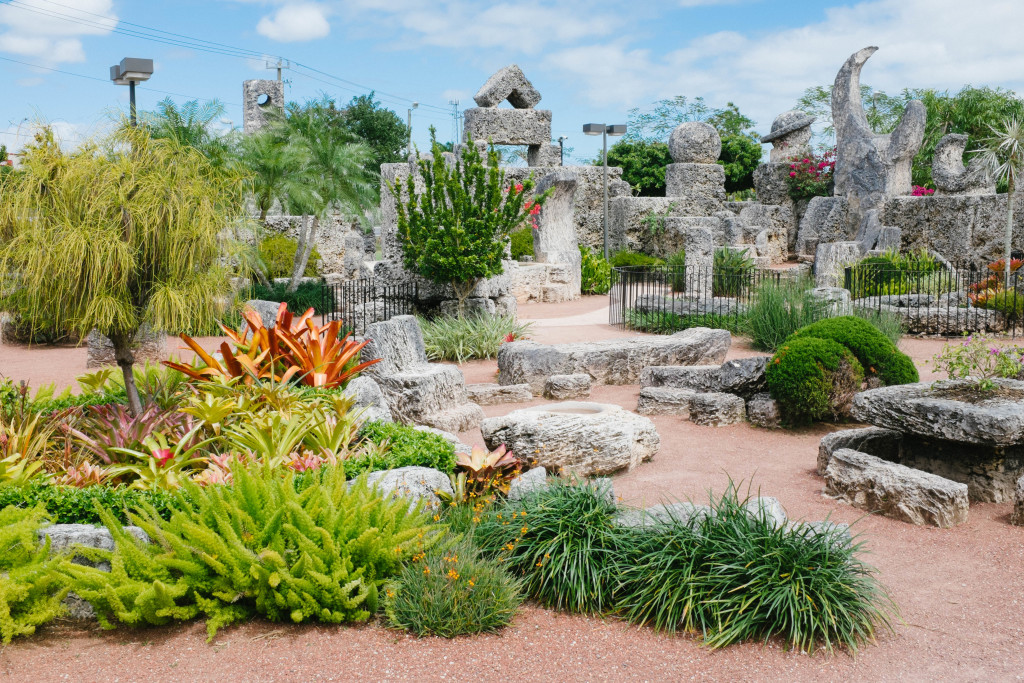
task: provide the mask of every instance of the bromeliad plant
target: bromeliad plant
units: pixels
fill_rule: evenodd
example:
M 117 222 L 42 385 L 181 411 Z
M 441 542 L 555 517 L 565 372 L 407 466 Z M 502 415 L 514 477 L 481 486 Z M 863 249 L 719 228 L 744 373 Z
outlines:
M 455 477 L 464 478 L 466 495 L 472 498 L 486 499 L 497 493 L 504 495 L 508 493 L 511 481 L 519 475 L 522 469 L 522 462 L 503 444 L 491 452 L 474 445 L 470 454 L 457 453 Z
M 296 319 L 287 309 L 287 303 L 280 303 L 274 327 L 265 327 L 258 313 L 248 309 L 243 315 L 246 326 L 239 331 L 220 325 L 235 347 L 233 352 L 227 341 L 220 344 L 222 363 L 206 352 L 198 342 L 182 333 L 181 338 L 205 365 L 190 365 L 169 361 L 163 363 L 195 380 L 206 380 L 214 378 L 241 378 L 247 385 L 263 381 L 286 383 L 293 381 L 310 387 L 343 388 L 361 372 L 380 359 L 359 362 L 360 353 L 367 342 L 354 342 L 348 333 L 342 336 L 342 323 L 339 319 L 318 327 L 312 319 L 315 311 L 311 308 Z

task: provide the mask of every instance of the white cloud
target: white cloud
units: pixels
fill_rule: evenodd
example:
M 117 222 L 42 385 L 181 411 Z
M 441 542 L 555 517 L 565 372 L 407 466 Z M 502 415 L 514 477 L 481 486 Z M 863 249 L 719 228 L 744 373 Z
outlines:
M 257 24 L 257 32 L 275 41 L 284 42 L 310 41 L 326 37 L 330 32 L 330 25 L 327 18 L 329 10 L 326 6 L 312 3 L 288 3 L 278 8 L 273 14 L 263 17 Z
M 85 36 L 101 36 L 109 34 L 117 25 L 118 17 L 114 14 L 112 0 L 62 0 L 60 5 L 42 0 L 21 0 L 20 5 L 0 4 L 0 51 L 41 59 L 51 64 L 66 62 L 85 62 L 85 54 L 80 37 Z
M 547 54 L 541 63 L 593 104 L 611 107 L 625 102 L 639 104 L 674 95 L 702 96 L 719 106 L 730 100 L 766 128 L 775 115 L 791 107 L 807 87 L 832 83 L 841 64 L 855 51 L 870 44 L 881 47 L 865 68 L 864 82 L 893 93 L 906 88 L 958 88 L 965 84 L 1002 86 L 1024 91 L 1024 44 L 1020 39 L 1020 28 L 1024 23 L 1024 3 L 1013 0 L 994 0 L 981 5 L 960 0 L 873 0 L 826 10 L 824 20 L 804 26 L 760 34 L 747 34 L 731 31 L 708 34 L 664 54 L 636 48 L 626 41 L 570 47 Z

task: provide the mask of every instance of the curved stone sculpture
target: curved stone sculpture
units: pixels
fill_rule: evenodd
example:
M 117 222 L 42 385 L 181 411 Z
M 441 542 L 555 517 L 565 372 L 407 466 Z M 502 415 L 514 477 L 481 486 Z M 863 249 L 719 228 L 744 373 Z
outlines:
M 969 137 L 964 134 L 947 134 L 938 143 L 935 148 L 932 165 L 932 175 L 936 188 L 936 193 L 942 195 L 975 195 L 995 193 L 995 184 L 979 158 L 972 159 L 966 168 L 963 163 L 963 156 Z
M 877 51 L 878 47 L 867 47 L 851 55 L 837 74 L 832 93 L 832 112 L 837 141 L 835 177 L 835 195 L 847 197 L 852 220 L 861 227 L 870 210 L 881 210 L 887 197 L 911 194 L 911 162 L 923 142 L 926 117 L 926 107 L 918 100 L 909 102 L 897 127 L 889 134 L 877 134 L 872 131 L 863 108 L 860 86 L 860 72 L 867 59 Z M 864 250 L 874 249 L 875 243 L 867 243 L 871 238 L 858 230 L 858 241 Z

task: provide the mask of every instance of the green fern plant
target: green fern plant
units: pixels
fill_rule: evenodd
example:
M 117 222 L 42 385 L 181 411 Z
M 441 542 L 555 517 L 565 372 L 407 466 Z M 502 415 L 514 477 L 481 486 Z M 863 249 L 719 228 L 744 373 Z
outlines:
M 154 508 L 144 503 L 130 517 L 153 541 L 148 545 L 129 535 L 108 510 L 99 512 L 117 544 L 116 551 L 89 551 L 89 559 L 110 562 L 110 573 L 64 561 L 61 571 L 74 581 L 75 591 L 95 608 L 101 626 L 158 624 L 204 616 L 210 640 L 224 626 L 258 615 L 274 621 L 341 623 L 366 621 L 378 609 L 378 591 L 383 583 L 394 578 L 407 560 L 433 546 L 442 527 L 432 527 L 422 509 L 402 499 L 384 499 L 361 478 L 349 489 L 341 467 L 325 467 L 300 479 L 265 466 L 248 469 L 236 465 L 232 471 L 234 485 L 201 487 L 186 481 L 169 520 L 161 519 Z
M 66 583 L 54 569 L 55 560 L 49 559 L 49 539 L 42 546 L 38 540 L 38 530 L 50 522 L 43 506 L 27 509 L 9 506 L 0 511 L 0 640 L 6 645 L 16 636 L 34 634 L 36 627 L 64 614 L 66 608 L 61 604 L 68 591 Z

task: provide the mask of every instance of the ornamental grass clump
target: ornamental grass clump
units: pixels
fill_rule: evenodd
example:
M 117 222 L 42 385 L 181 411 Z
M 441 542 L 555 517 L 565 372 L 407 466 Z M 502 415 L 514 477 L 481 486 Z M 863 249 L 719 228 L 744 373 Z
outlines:
M 549 488 L 487 511 L 476 526 L 475 538 L 480 547 L 514 574 L 523 577 L 528 593 L 546 606 L 569 611 L 590 613 L 603 611 L 612 605 L 613 560 L 619 549 L 617 528 L 613 521 L 616 508 L 606 489 L 598 484 L 557 479 Z
M 495 315 L 484 313 L 477 313 L 461 317 L 439 317 L 432 319 L 419 318 L 419 322 L 428 359 L 433 361 L 446 360 L 461 363 L 471 360 L 495 358 L 503 343 L 527 338 L 531 330 L 531 323 L 519 322 L 514 315 Z
M 778 526 L 765 514 L 751 514 L 732 483 L 720 498 L 711 500 L 711 513 L 688 520 L 680 518 L 636 530 L 618 559 L 616 594 L 618 611 L 629 621 L 669 632 L 684 631 L 702 634 L 705 643 L 714 649 L 746 641 L 781 637 L 789 647 L 809 652 L 821 646 L 828 651 L 843 647 L 853 650 L 873 638 L 878 626 L 889 627 L 894 605 L 874 576 L 876 571 L 856 558 L 862 545 L 851 543 L 843 527 Z
M 407 630 L 419 636 L 434 635 L 451 638 L 461 635 L 498 631 L 510 623 L 524 599 L 522 582 L 514 577 L 497 561 L 481 557 L 479 550 L 466 538 L 417 556 L 403 568 L 394 584 L 386 587 L 384 603 L 388 623 L 393 627 Z
M 747 315 L 747 325 L 755 348 L 767 351 L 773 351 L 795 331 L 809 324 L 826 317 L 828 313 L 826 303 L 812 295 L 813 283 L 808 277 L 796 280 L 765 280 L 758 287 L 754 300 L 749 307 Z
M 153 543 L 146 544 L 133 537 L 108 511 L 99 511 L 116 544 L 116 551 L 83 551 L 89 560 L 109 562 L 110 572 L 65 561 L 60 570 L 74 584 L 75 592 L 93 606 L 101 626 L 162 624 L 204 616 L 210 640 L 224 626 L 259 615 L 272 621 L 339 623 L 367 621 L 378 609 L 378 590 L 397 576 L 405 563 L 433 547 L 442 529 L 431 525 L 421 505 L 410 507 L 408 500 L 383 498 L 362 479 L 349 488 L 342 468 L 328 467 L 304 474 L 300 487 L 295 475 L 258 465 L 250 470 L 237 465 L 232 468 L 232 485 L 202 487 L 186 481 L 168 520 L 162 518 L 154 508 L 142 502 L 129 519 L 143 529 Z

